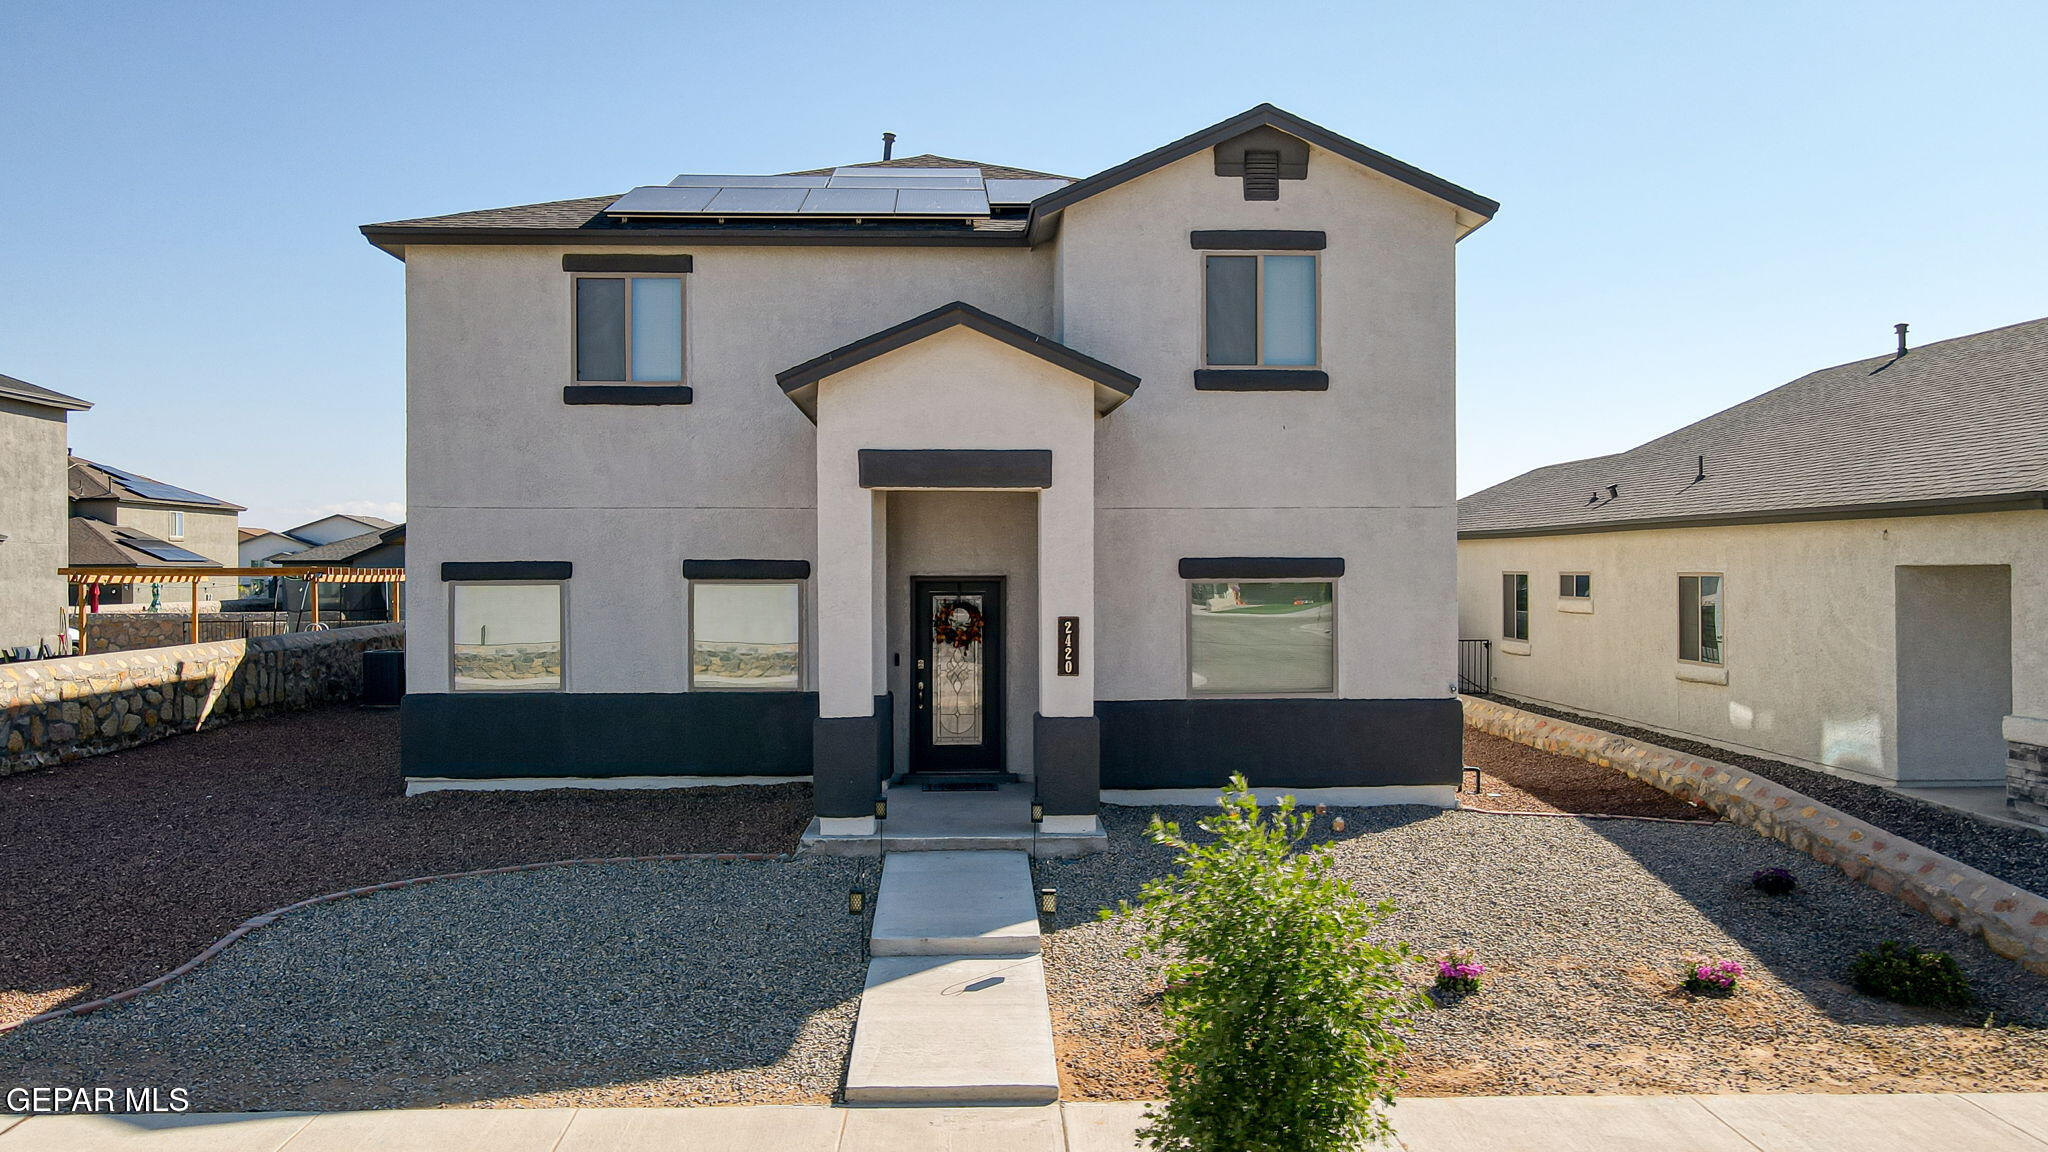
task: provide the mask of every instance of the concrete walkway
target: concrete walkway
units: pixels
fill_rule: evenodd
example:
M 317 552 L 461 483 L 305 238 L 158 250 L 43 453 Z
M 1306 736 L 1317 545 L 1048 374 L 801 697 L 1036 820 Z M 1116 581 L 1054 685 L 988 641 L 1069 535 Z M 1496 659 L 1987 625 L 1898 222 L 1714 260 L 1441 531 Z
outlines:
M 1136 1152 L 1142 1103 L 1067 1103 L 1032 1107 L 926 1108 L 736 1107 L 687 1109 L 467 1110 L 255 1115 L 193 1114 L 174 1116 L 41 1116 L 18 1122 L 0 1116 L 0 1152 L 555 1152 L 1037 1152 Z M 1394 1110 L 1400 1145 L 1409 1152 L 1858 1152 L 1893 1148 L 1924 1152 L 2048 1152 L 2048 1094 L 1941 1094 L 1937 1095 L 1772 1095 L 1644 1097 L 1544 1097 L 1409 1099 Z

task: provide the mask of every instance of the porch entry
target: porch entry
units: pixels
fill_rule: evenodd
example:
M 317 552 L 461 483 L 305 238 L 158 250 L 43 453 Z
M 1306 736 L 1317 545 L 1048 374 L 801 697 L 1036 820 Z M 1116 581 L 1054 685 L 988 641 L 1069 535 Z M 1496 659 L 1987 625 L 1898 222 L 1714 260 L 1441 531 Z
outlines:
M 960 776 L 996 778 L 1004 773 L 1004 634 L 1002 582 L 988 579 L 914 579 L 911 600 L 912 653 L 909 771 L 929 777 Z

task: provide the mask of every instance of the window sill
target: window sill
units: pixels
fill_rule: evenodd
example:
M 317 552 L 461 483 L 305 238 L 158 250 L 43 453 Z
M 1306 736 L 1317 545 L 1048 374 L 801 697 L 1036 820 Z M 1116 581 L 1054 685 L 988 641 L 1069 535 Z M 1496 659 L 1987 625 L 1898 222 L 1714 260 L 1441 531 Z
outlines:
M 1725 685 L 1729 682 L 1726 666 L 1708 665 L 1681 661 L 1676 668 L 1677 680 L 1706 684 Z
M 1594 608 L 1591 599 L 1560 599 L 1557 603 L 1557 610 L 1561 612 L 1580 614 L 1593 614 Z
M 1499 645 L 1499 649 L 1503 654 L 1527 656 L 1532 654 L 1532 647 L 1529 641 L 1507 639 L 1502 639 Z
M 1199 369 L 1194 374 L 1194 385 L 1197 390 L 1228 391 L 1328 391 L 1329 381 L 1327 372 L 1311 369 L 1280 369 L 1248 368 L 1244 369 Z
M 621 384 L 572 384 L 563 388 L 563 402 L 570 405 L 611 405 L 634 406 L 687 405 L 693 402 L 692 387 L 680 385 Z

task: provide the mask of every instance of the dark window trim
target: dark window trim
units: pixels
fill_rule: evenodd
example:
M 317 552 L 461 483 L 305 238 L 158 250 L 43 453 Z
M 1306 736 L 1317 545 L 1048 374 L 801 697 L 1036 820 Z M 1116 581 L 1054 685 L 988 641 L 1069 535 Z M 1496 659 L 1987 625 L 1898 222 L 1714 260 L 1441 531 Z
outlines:
M 683 563 L 683 576 L 690 580 L 760 580 L 783 581 L 808 579 L 811 574 L 811 563 L 805 560 L 724 559 L 686 559 Z
M 466 581 L 473 582 L 508 581 L 551 581 L 568 580 L 572 577 L 573 563 L 566 561 L 510 561 L 506 562 L 443 562 L 440 571 L 442 582 Z
M 693 388 L 683 385 L 636 384 L 572 384 L 563 388 L 563 403 L 570 405 L 690 405 L 693 401 Z
M 858 451 L 859 481 L 862 488 L 1049 488 L 1052 483 L 1052 452 L 1044 449 L 997 450 L 908 450 L 862 449 Z
M 1197 230 L 1189 232 L 1191 248 L 1198 250 L 1223 251 L 1321 251 L 1327 248 L 1327 232 L 1312 230 Z
M 1327 391 L 1329 387 L 1328 372 L 1316 369 L 1248 369 L 1201 369 L 1194 372 L 1194 385 L 1197 390 L 1214 391 Z
M 689 273 L 693 271 L 693 257 L 689 255 L 565 254 L 562 259 L 562 267 L 565 272 L 633 273 Z
M 1183 580 L 1222 581 L 1238 579 L 1253 580 L 1330 580 L 1340 578 L 1345 574 L 1346 562 L 1342 557 L 1267 557 L 1226 556 L 1222 557 L 1186 557 L 1179 560 L 1179 575 Z

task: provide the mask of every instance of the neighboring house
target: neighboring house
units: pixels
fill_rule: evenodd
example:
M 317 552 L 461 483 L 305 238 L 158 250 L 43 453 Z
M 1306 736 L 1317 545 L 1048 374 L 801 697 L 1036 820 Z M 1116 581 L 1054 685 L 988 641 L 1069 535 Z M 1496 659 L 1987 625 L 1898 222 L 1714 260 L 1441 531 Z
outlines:
M 405 568 L 405 525 L 397 524 L 272 558 L 283 563 L 355 568 Z M 389 589 L 382 583 L 321 583 L 320 604 L 322 614 L 337 619 L 390 619 Z M 282 608 L 294 611 L 306 610 L 305 582 L 286 580 L 281 583 L 284 593 Z
M 46 646 L 53 652 L 65 647 L 66 584 L 59 571 L 67 562 L 66 500 L 67 420 L 70 413 L 91 408 L 89 402 L 0 374 L 0 659 L 14 658 L 25 648 L 34 656 Z
M 73 566 L 121 563 L 104 557 L 134 553 L 147 558 L 130 561 L 140 566 L 199 565 L 230 568 L 239 564 L 238 515 L 244 507 L 111 466 L 72 456 L 68 472 L 71 518 L 92 522 L 83 526 L 73 524 L 72 543 L 87 542 L 88 553 L 72 552 Z M 99 606 L 147 607 L 151 599 L 150 585 L 107 585 L 100 589 Z M 237 579 L 228 576 L 198 582 L 201 602 L 227 600 L 237 595 Z M 173 606 L 189 602 L 189 590 L 180 585 L 167 603 Z M 126 552 L 104 552 L 93 541 L 109 542 Z
M 823 831 L 870 832 L 884 779 L 1030 780 L 1052 831 L 1090 833 L 1104 792 L 1214 788 L 1240 770 L 1257 785 L 1376 801 L 1452 803 L 1462 761 L 1454 656 L 1454 246 L 1497 209 L 1496 203 L 1265 104 L 1084 180 L 929 155 L 787 176 L 686 176 L 619 195 L 365 226 L 369 241 L 406 261 L 410 520 L 423 534 L 412 554 L 402 764 L 411 779 L 812 777 Z
M 332 514 L 284 531 L 283 535 L 305 546 L 323 545 L 360 536 L 367 532 L 381 532 L 395 527 L 394 522 L 371 516 L 352 514 Z
M 312 545 L 285 534 L 265 529 L 249 528 L 238 528 L 238 566 L 247 567 L 265 566 L 276 557 L 303 550 Z
M 1499 692 L 1892 785 L 2002 785 L 2012 773 L 2012 805 L 2038 819 L 2048 817 L 2048 779 L 2041 775 L 2048 725 L 2048 318 L 1906 350 L 1903 330 L 1898 352 L 1822 370 L 1624 453 L 1540 468 L 1459 502 L 1461 634 L 1493 641 L 1492 686 Z

